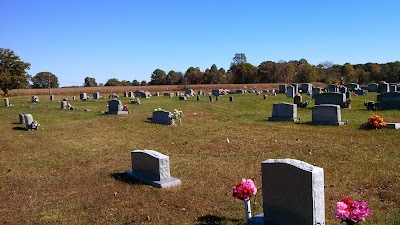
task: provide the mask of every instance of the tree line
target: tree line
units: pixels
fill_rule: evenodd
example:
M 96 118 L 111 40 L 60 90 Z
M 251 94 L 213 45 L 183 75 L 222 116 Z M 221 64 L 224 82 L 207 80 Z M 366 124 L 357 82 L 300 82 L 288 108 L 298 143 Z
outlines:
M 264 61 L 260 65 L 255 66 L 248 62 L 244 53 L 237 53 L 233 58 L 229 69 L 219 68 L 214 64 L 202 72 L 199 67 L 190 67 L 183 73 L 172 70 L 167 73 L 161 69 L 155 69 L 150 76 L 151 80 L 148 84 L 144 79 L 140 82 L 136 79 L 131 82 L 124 80 L 120 81 L 116 78 L 109 78 L 105 84 L 95 82 L 97 81 L 92 77 L 86 77 L 82 85 L 86 87 L 103 86 L 135 86 L 158 85 L 179 85 L 202 84 L 224 84 L 271 83 L 299 83 L 322 82 L 327 84 L 338 83 L 342 80 L 346 83 L 352 83 L 367 84 L 373 82 L 383 81 L 397 83 L 400 79 L 400 61 L 390 62 L 382 64 L 374 63 L 357 64 L 353 65 L 349 63 L 342 65 L 334 64 L 330 61 L 326 61 L 316 65 L 309 64 L 306 59 L 274 62 L 272 61 Z M 30 67 L 30 63 L 24 62 L 10 49 L 0 48 L 0 86 L 6 96 L 10 89 L 27 88 L 59 88 L 58 77 L 50 72 L 39 72 L 34 76 L 30 76 L 27 72 Z

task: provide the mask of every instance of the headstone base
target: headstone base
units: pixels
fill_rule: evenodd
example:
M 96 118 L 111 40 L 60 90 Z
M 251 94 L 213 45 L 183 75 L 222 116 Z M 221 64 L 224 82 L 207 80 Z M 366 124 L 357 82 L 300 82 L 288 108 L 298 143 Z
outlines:
M 143 182 L 144 183 L 148 184 L 157 188 L 167 188 L 179 185 L 181 184 L 181 180 L 173 177 L 170 177 L 170 179 L 161 181 L 157 180 L 150 179 L 144 175 L 142 173 L 131 170 L 127 170 L 125 173 L 129 176 L 139 180 Z
M 292 118 L 276 117 L 268 117 L 268 120 L 271 121 L 275 122 L 284 121 L 298 122 L 300 120 L 297 118 Z
M 111 115 L 122 115 L 129 114 L 129 111 L 107 111 L 106 114 Z
M 386 123 L 386 127 L 384 128 L 391 129 L 400 129 L 400 123 Z
M 344 125 L 347 123 L 345 122 L 317 122 L 319 121 L 315 122 L 314 121 L 312 122 L 310 123 L 314 125 L 319 125 L 334 126 L 339 126 Z

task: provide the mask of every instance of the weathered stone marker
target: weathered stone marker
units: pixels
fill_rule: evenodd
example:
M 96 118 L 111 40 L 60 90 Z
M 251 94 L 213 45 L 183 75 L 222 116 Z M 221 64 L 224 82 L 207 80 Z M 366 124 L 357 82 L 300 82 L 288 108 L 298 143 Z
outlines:
M 161 110 L 157 110 L 152 113 L 152 123 L 154 123 L 166 125 L 175 125 L 174 120 L 172 116 L 172 113 L 167 111 Z
M 67 109 L 67 101 L 62 101 L 61 104 L 61 109 Z
M 313 106 L 312 111 L 312 124 L 319 125 L 330 125 L 337 126 L 345 124 L 345 123 L 341 121 L 341 110 L 340 106 L 331 104 L 320 104 L 322 105 L 317 105 Z
M 262 175 L 263 203 L 263 213 L 252 218 L 249 224 L 282 225 L 325 225 L 325 220 L 324 182 L 324 169 L 314 166 L 302 161 L 291 159 L 269 159 L 261 163 Z
M 19 114 L 19 124 L 24 124 L 25 123 L 25 119 L 24 114 Z
M 132 170 L 125 171 L 127 174 L 143 182 L 151 185 L 158 188 L 166 188 L 182 184 L 179 179 L 170 176 L 170 165 L 169 156 L 165 155 L 153 150 L 135 150 L 131 152 Z
M 279 103 L 277 103 L 273 104 L 272 117 L 269 117 L 268 120 L 271 121 L 298 121 L 297 112 L 297 105 L 283 102 Z
M 5 107 L 9 107 L 12 105 L 9 103 L 9 99 L 8 98 L 4 98 L 4 101 Z

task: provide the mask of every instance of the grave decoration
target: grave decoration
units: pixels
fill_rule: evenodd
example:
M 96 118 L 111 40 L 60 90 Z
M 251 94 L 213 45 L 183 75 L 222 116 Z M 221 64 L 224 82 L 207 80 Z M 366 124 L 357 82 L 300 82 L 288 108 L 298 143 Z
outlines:
M 169 125 L 175 125 L 175 120 L 179 120 L 180 124 L 180 126 L 182 126 L 182 122 L 183 112 L 176 109 L 175 109 L 173 113 L 166 111 L 160 108 L 155 108 L 157 109 L 154 109 L 152 121 L 153 123 L 157 123 Z
M 366 101 L 363 103 L 365 107 L 369 110 L 377 110 L 377 107 L 374 101 Z
M 233 197 L 235 197 L 243 201 L 244 202 L 244 206 L 246 217 L 248 221 L 250 220 L 252 216 L 251 213 L 250 198 L 255 195 L 256 195 L 257 191 L 257 189 L 255 185 L 253 180 L 251 179 L 242 178 L 242 182 L 241 182 L 237 184 L 233 188 Z
M 369 117 L 367 122 L 364 124 L 364 128 L 373 129 L 380 129 L 386 127 L 387 124 L 384 121 L 382 117 L 378 115 L 374 115 L 374 116 Z
M 361 221 L 365 221 L 365 217 L 369 216 L 372 214 L 368 206 L 367 202 L 352 201 L 350 198 L 343 198 L 341 201 L 336 203 L 335 218 L 340 219 L 341 219 L 341 223 L 345 223 L 348 225 L 353 225 L 358 223 Z

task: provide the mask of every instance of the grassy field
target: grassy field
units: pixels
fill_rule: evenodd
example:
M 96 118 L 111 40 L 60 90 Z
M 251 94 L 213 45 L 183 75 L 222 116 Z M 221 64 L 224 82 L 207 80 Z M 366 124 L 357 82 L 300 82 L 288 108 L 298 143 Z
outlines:
M 176 98 L 156 97 L 141 99 L 142 105 L 130 105 L 130 115 L 105 115 L 99 112 L 107 110 L 107 99 L 69 102 L 78 110 L 61 110 L 59 101 L 48 101 L 49 95 L 40 95 L 37 107 L 32 107 L 30 95 L 13 95 L 9 98 L 14 107 L 0 106 L 0 224 L 244 224 L 243 203 L 231 196 L 232 187 L 244 177 L 254 179 L 260 191 L 252 205 L 253 214 L 262 214 L 261 162 L 268 159 L 281 158 L 294 158 L 325 168 L 325 186 L 326 225 L 340 224 L 333 216 L 335 203 L 345 197 L 367 201 L 373 213 L 363 224 L 400 224 L 400 131 L 387 129 L 377 130 L 364 130 L 359 126 L 376 112 L 388 122 L 400 122 L 400 111 L 392 110 L 375 112 L 366 110 L 363 105 L 364 100 L 376 100 L 376 94 L 371 93 L 366 96 L 352 97 L 352 109 L 342 109 L 342 121 L 348 121 L 348 125 L 337 127 L 308 125 L 311 120 L 311 108 L 299 109 L 298 114 L 302 122 L 298 124 L 287 122 L 268 122 L 267 117 L 272 115 L 272 103 L 289 101 L 284 95 L 270 96 L 266 100 L 254 94 L 233 95 L 234 101 L 229 103 L 229 96 L 221 96 L 218 101 L 210 102 L 206 95 L 198 102 L 194 96 L 187 101 L 180 101 Z M 152 149 L 170 156 L 171 175 L 182 180 L 182 185 L 168 189 L 158 189 L 126 179 L 123 173 L 131 167 L 130 151 L 136 149 Z M 154 109 L 159 107 L 170 111 L 177 109 L 184 111 L 183 126 L 165 126 L 151 123 L 149 119 Z M 23 131 L 23 125 L 18 124 L 18 113 L 30 113 L 41 125 L 39 131 Z M 56 95 L 56 100 L 61 100 L 66 97 L 71 99 L 72 94 Z M 129 98 L 120 98 L 124 104 L 129 104 Z M 303 96 L 306 101 L 310 96 Z

